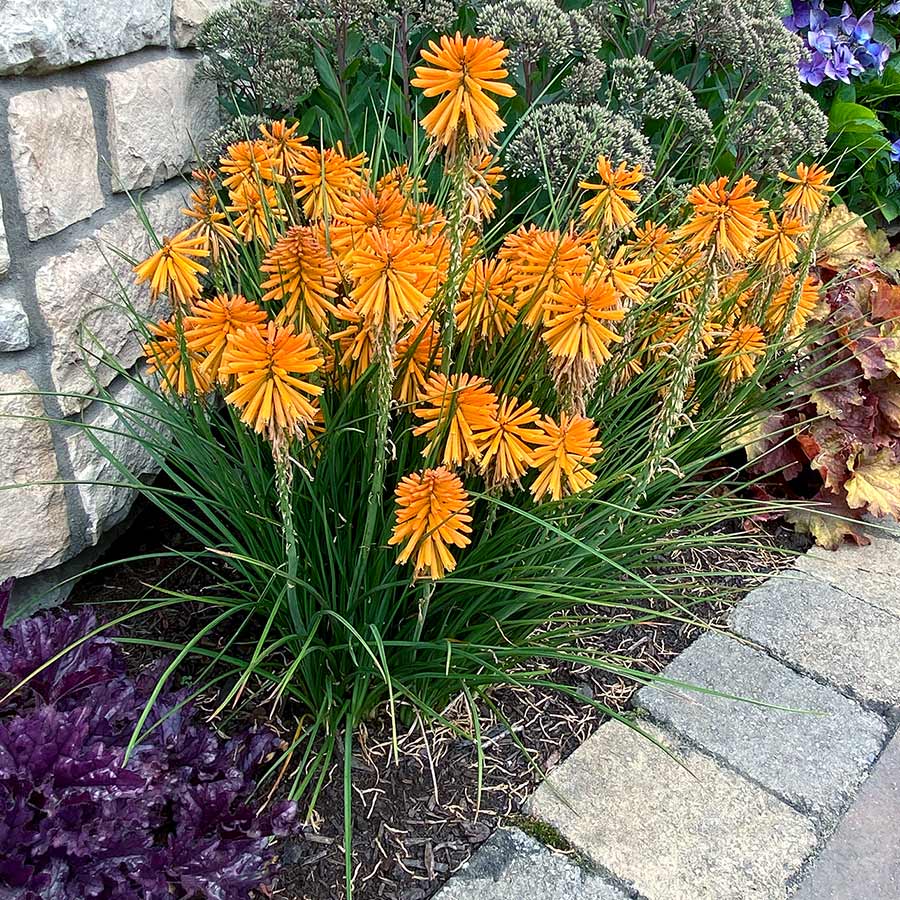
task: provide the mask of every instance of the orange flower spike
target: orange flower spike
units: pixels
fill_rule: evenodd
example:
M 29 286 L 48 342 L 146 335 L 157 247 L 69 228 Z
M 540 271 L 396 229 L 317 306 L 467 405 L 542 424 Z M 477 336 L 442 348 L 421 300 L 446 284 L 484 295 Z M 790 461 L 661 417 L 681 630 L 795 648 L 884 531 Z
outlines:
M 576 277 L 584 276 L 591 263 L 589 249 L 583 237 L 569 232 L 545 231 L 532 227 L 528 229 L 521 228 L 506 238 L 497 256 L 509 263 L 509 283 L 516 289 L 515 304 L 517 311 L 525 311 L 523 322 L 529 327 L 535 328 L 545 320 L 545 310 L 548 303 L 559 289 L 566 274 Z
M 616 292 L 609 282 L 595 278 L 586 280 L 569 276 L 565 278 L 563 285 L 552 301 L 547 304 L 543 338 L 553 356 L 599 364 L 610 358 L 609 343 L 620 341 L 621 337 L 604 323 L 620 321 L 624 318 L 624 312 L 619 305 Z
M 533 454 L 534 466 L 540 471 L 531 488 L 534 499 L 539 502 L 547 493 L 554 500 L 582 491 L 595 482 L 596 476 L 590 469 L 602 451 L 602 446 L 597 439 L 598 428 L 589 417 L 562 412 L 558 423 L 549 415 L 539 422 L 540 430 L 530 441 L 536 445 Z
M 169 320 L 161 320 L 156 324 L 149 324 L 148 329 L 152 337 L 143 347 L 149 373 L 159 373 L 164 391 L 173 391 L 181 397 L 189 395 L 192 386 L 196 393 L 202 395 L 209 391 L 211 384 L 209 377 L 201 365 L 201 361 L 194 353 L 184 353 L 175 322 Z
M 506 261 L 478 259 L 467 271 L 455 310 L 456 326 L 459 333 L 466 333 L 471 329 L 472 336 L 486 343 L 502 338 L 514 327 L 517 309 L 508 301 L 514 292 L 508 280 L 508 266 Z
M 819 300 L 819 285 L 813 276 L 806 276 L 801 287 L 792 318 L 786 329 L 786 337 L 793 337 L 802 331 L 813 314 Z M 782 328 L 784 320 L 793 301 L 798 275 L 790 274 L 785 279 L 782 285 L 773 297 L 766 312 L 766 329 L 775 334 Z
M 229 336 L 220 371 L 223 375 L 236 377 L 238 386 L 226 396 L 226 401 L 241 410 L 241 419 L 245 424 L 274 441 L 296 433 L 300 427 L 315 420 L 316 408 L 312 401 L 322 393 L 322 388 L 301 377 L 317 372 L 325 361 L 309 333 L 297 334 L 291 326 L 282 326 L 270 321 L 265 327 L 251 326 Z
M 203 357 L 199 367 L 209 380 L 217 380 L 222 357 L 227 345 L 228 336 L 243 328 L 253 325 L 259 325 L 266 320 L 266 314 L 257 304 L 240 295 L 220 294 L 211 299 L 199 301 L 191 307 L 190 314 L 184 318 L 185 338 L 188 350 Z
M 260 268 L 261 273 L 269 276 L 261 285 L 263 302 L 279 302 L 283 304 L 276 320 L 280 322 L 291 322 L 300 330 L 311 328 L 321 333 L 328 325 L 327 313 L 335 314 L 336 310 L 334 303 L 340 279 L 333 261 L 319 241 L 316 231 L 308 226 L 292 226 L 267 253 Z
M 756 257 L 766 267 L 772 269 L 786 269 L 795 261 L 799 249 L 797 241 L 806 231 L 806 226 L 800 219 L 785 212 L 779 220 L 774 213 L 769 212 L 770 224 L 761 228 L 759 234 L 760 240 L 755 250 Z
M 293 179 L 296 199 L 301 202 L 304 214 L 311 220 L 334 217 L 345 213 L 348 200 L 362 190 L 364 186 L 362 171 L 367 156 L 362 153 L 354 157 L 344 155 L 342 143 L 338 142 L 335 147 L 322 150 L 310 146 L 298 163 Z
M 719 371 L 723 378 L 730 382 L 734 383 L 752 375 L 755 370 L 757 357 L 764 355 L 766 346 L 763 333 L 757 325 L 740 326 L 724 336 L 715 353 L 719 358 Z
M 466 173 L 467 180 L 465 214 L 477 222 L 488 221 L 493 218 L 496 212 L 496 200 L 502 196 L 495 186 L 506 178 L 496 157 L 488 152 L 480 155 L 467 166 Z
M 439 333 L 432 320 L 425 319 L 412 328 L 408 335 L 396 343 L 393 364 L 399 376 L 395 382 L 395 396 L 401 403 L 412 404 L 419 398 L 423 391 L 432 371 L 441 367 L 443 356 L 443 351 Z
M 688 248 L 699 251 L 709 251 L 733 264 L 745 257 L 752 251 L 758 231 L 763 224 L 763 219 L 759 212 L 767 206 L 767 201 L 756 200 L 751 193 L 757 182 L 745 174 L 731 190 L 727 186 L 729 180 L 725 177 L 692 188 L 686 199 L 692 208 L 692 216 L 679 231 L 679 235 L 686 240 Z
M 339 256 L 347 254 L 359 244 L 367 233 L 373 231 L 399 231 L 413 234 L 416 222 L 414 205 L 395 188 L 372 191 L 368 188 L 363 188 L 360 193 L 348 198 L 344 206 L 344 212 L 333 219 L 328 230 L 332 252 Z
M 257 240 L 266 248 L 272 244 L 272 234 L 286 218 L 284 210 L 280 207 L 275 189 L 269 185 L 263 185 L 262 193 L 253 183 L 246 181 L 229 193 L 231 204 L 225 209 L 234 215 L 234 229 L 246 243 Z
M 640 258 L 627 258 L 630 249 L 625 245 L 618 247 L 612 257 L 598 256 L 592 274 L 599 279 L 606 281 L 621 295 L 634 302 L 641 302 L 647 298 L 647 292 L 640 283 L 645 277 L 651 262 Z
M 307 136 L 297 136 L 299 121 L 288 127 L 283 119 L 265 124 L 261 124 L 259 128 L 270 156 L 275 160 L 279 174 L 290 175 L 301 165 L 308 149 Z
M 533 457 L 530 447 L 538 433 L 536 426 L 541 417 L 540 411 L 529 401 L 520 403 L 515 397 L 507 397 L 500 400 L 496 414 L 492 417 L 489 425 L 477 431 L 475 435 L 481 455 L 480 469 L 483 474 L 490 474 L 490 483 L 507 485 L 518 481 L 533 464 Z
M 279 173 L 279 165 L 266 142 L 261 140 L 253 140 L 240 142 L 229 146 L 226 155 L 220 158 L 220 170 L 225 177 L 221 183 L 230 191 L 236 191 L 246 183 L 257 185 L 261 182 L 274 183 L 282 183 L 286 179 Z
M 506 97 L 515 96 L 515 90 L 503 80 L 509 76 L 503 64 L 509 52 L 502 43 L 487 37 L 462 37 L 458 31 L 455 36 L 441 36 L 439 44 L 429 40 L 429 48 L 422 50 L 421 55 L 426 65 L 417 66 L 411 84 L 422 89 L 426 98 L 441 96 L 436 106 L 422 121 L 422 126 L 431 137 L 435 149 L 448 148 L 455 151 L 461 128 L 469 142 L 484 150 L 488 147 L 505 124 L 498 114 L 499 107 L 490 94 Z
M 162 247 L 148 259 L 134 267 L 136 285 L 149 280 L 150 295 L 154 301 L 161 293 L 168 293 L 173 302 L 185 307 L 202 293 L 199 278 L 209 270 L 197 260 L 209 256 L 206 238 L 199 236 L 193 236 L 189 228 L 172 238 L 164 237 Z
M 451 545 L 462 549 L 470 543 L 471 503 L 459 477 L 443 466 L 404 477 L 397 486 L 395 494 L 397 506 L 393 531 L 388 543 L 394 545 L 406 543 L 395 561 L 401 565 L 414 558 L 415 577 L 426 577 L 437 580 L 456 567 L 456 562 L 450 550 Z
M 336 316 L 340 320 L 349 324 L 343 329 L 330 335 L 331 340 L 337 341 L 340 355 L 339 360 L 340 365 L 346 373 L 351 384 L 355 383 L 370 366 L 375 355 L 375 345 L 376 337 L 361 317 L 348 307 L 342 305 L 337 308 Z
M 213 265 L 217 264 L 223 255 L 234 250 L 237 245 L 237 238 L 227 216 L 221 207 L 219 196 L 211 189 L 201 184 L 192 191 L 189 198 L 190 206 L 180 211 L 195 222 L 184 232 L 204 239 L 209 249 Z
M 782 209 L 806 221 L 817 214 L 835 188 L 829 185 L 832 174 L 825 167 L 815 163 L 810 166 L 800 162 L 796 169 L 796 177 L 783 173 L 779 173 L 779 178 L 791 187 L 786 192 Z
M 427 304 L 436 287 L 435 267 L 432 248 L 402 233 L 373 231 L 366 234 L 360 246 L 349 255 L 348 271 L 353 283 L 351 294 L 354 311 L 378 331 L 386 324 L 392 332 L 404 322 L 420 320 Z
M 443 464 L 453 466 L 469 461 L 480 461 L 481 453 L 475 433 L 489 428 L 497 410 L 497 398 L 488 382 L 484 378 L 461 373 L 449 377 L 441 373 L 435 373 L 429 379 L 419 399 L 419 406 L 414 409 L 415 416 L 426 421 L 414 429 L 414 435 L 429 435 L 429 443 L 423 451 L 424 457 L 430 454 L 439 442 L 444 442 Z
M 674 236 L 666 225 L 658 224 L 648 220 L 643 225 L 634 227 L 634 238 L 626 245 L 633 251 L 634 255 L 646 264 L 644 279 L 650 283 L 658 283 L 667 277 L 678 263 L 677 246 L 673 240 Z
M 629 170 L 623 161 L 614 170 L 606 156 L 600 155 L 597 160 L 596 165 L 599 182 L 579 182 L 579 187 L 596 193 L 581 204 L 583 217 L 588 227 L 597 228 L 602 234 L 608 234 L 618 229 L 627 227 L 634 221 L 635 214 L 628 204 L 640 202 L 640 193 L 631 187 L 645 179 L 639 165 Z

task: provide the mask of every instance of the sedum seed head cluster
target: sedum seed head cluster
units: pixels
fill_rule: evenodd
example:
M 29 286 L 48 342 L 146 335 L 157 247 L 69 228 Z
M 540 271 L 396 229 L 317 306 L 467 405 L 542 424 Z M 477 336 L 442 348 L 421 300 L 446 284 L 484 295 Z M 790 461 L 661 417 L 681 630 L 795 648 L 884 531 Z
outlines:
M 590 20 L 581 13 L 565 11 L 555 0 L 494 0 L 483 4 L 479 9 L 477 20 L 479 31 L 500 38 L 510 50 L 510 62 L 514 65 L 533 65 L 544 59 L 556 61 L 565 60 L 576 55 L 586 57 L 599 52 L 602 42 L 599 31 Z
M 547 176 L 554 190 L 560 190 L 572 177 L 583 178 L 592 172 L 598 155 L 604 155 L 615 164 L 622 162 L 639 165 L 646 171 L 652 171 L 653 154 L 649 141 L 631 121 L 598 103 L 584 104 L 561 102 L 536 108 L 525 120 L 516 136 L 507 147 L 507 162 L 512 174 L 535 176 L 542 180 Z

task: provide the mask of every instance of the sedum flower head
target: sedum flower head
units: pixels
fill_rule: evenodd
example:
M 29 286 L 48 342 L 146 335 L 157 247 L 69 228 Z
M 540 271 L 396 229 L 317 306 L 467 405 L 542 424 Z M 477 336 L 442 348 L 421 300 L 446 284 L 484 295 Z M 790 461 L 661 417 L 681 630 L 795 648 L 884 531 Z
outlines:
M 456 567 L 456 561 L 450 549 L 451 545 L 460 548 L 469 544 L 472 518 L 469 514 L 471 503 L 458 476 L 444 466 L 412 474 L 401 479 L 395 491 L 396 504 L 395 525 L 389 541 L 390 545 L 405 544 L 395 561 L 401 565 L 413 559 L 415 576 L 437 580 Z

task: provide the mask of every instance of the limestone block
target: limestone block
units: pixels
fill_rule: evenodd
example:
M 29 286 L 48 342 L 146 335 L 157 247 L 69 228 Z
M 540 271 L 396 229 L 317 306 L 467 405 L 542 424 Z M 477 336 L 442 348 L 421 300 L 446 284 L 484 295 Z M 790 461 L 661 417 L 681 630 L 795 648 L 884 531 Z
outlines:
M 29 320 L 20 300 L 16 297 L 0 294 L 0 352 L 10 352 L 26 349 L 30 344 Z
M 232 0 L 174 0 L 173 7 L 174 41 L 176 47 L 186 47 L 192 43 L 201 25 L 213 13 L 228 6 Z

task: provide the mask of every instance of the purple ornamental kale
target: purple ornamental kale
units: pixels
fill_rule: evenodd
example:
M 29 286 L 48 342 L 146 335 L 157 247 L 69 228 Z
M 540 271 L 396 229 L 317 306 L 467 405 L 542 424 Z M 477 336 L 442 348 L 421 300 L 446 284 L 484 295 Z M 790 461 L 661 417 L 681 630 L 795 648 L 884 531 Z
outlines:
M 296 816 L 293 803 L 276 804 L 266 815 L 256 815 L 250 800 L 255 769 L 279 747 L 278 739 L 266 730 L 221 741 L 210 729 L 196 723 L 183 693 L 164 694 L 154 705 L 147 724 L 160 723 L 142 739 L 127 762 L 124 751 L 157 679 L 150 673 L 130 679 L 117 646 L 107 638 L 93 635 L 22 685 L 0 711 L 0 896 L 5 900 L 169 900 L 199 896 L 213 900 L 241 900 L 268 878 L 274 858 L 270 838 L 288 833 Z M 86 611 L 76 615 L 42 614 L 0 633 L 0 688 L 4 694 L 62 651 L 97 628 L 95 616 Z

